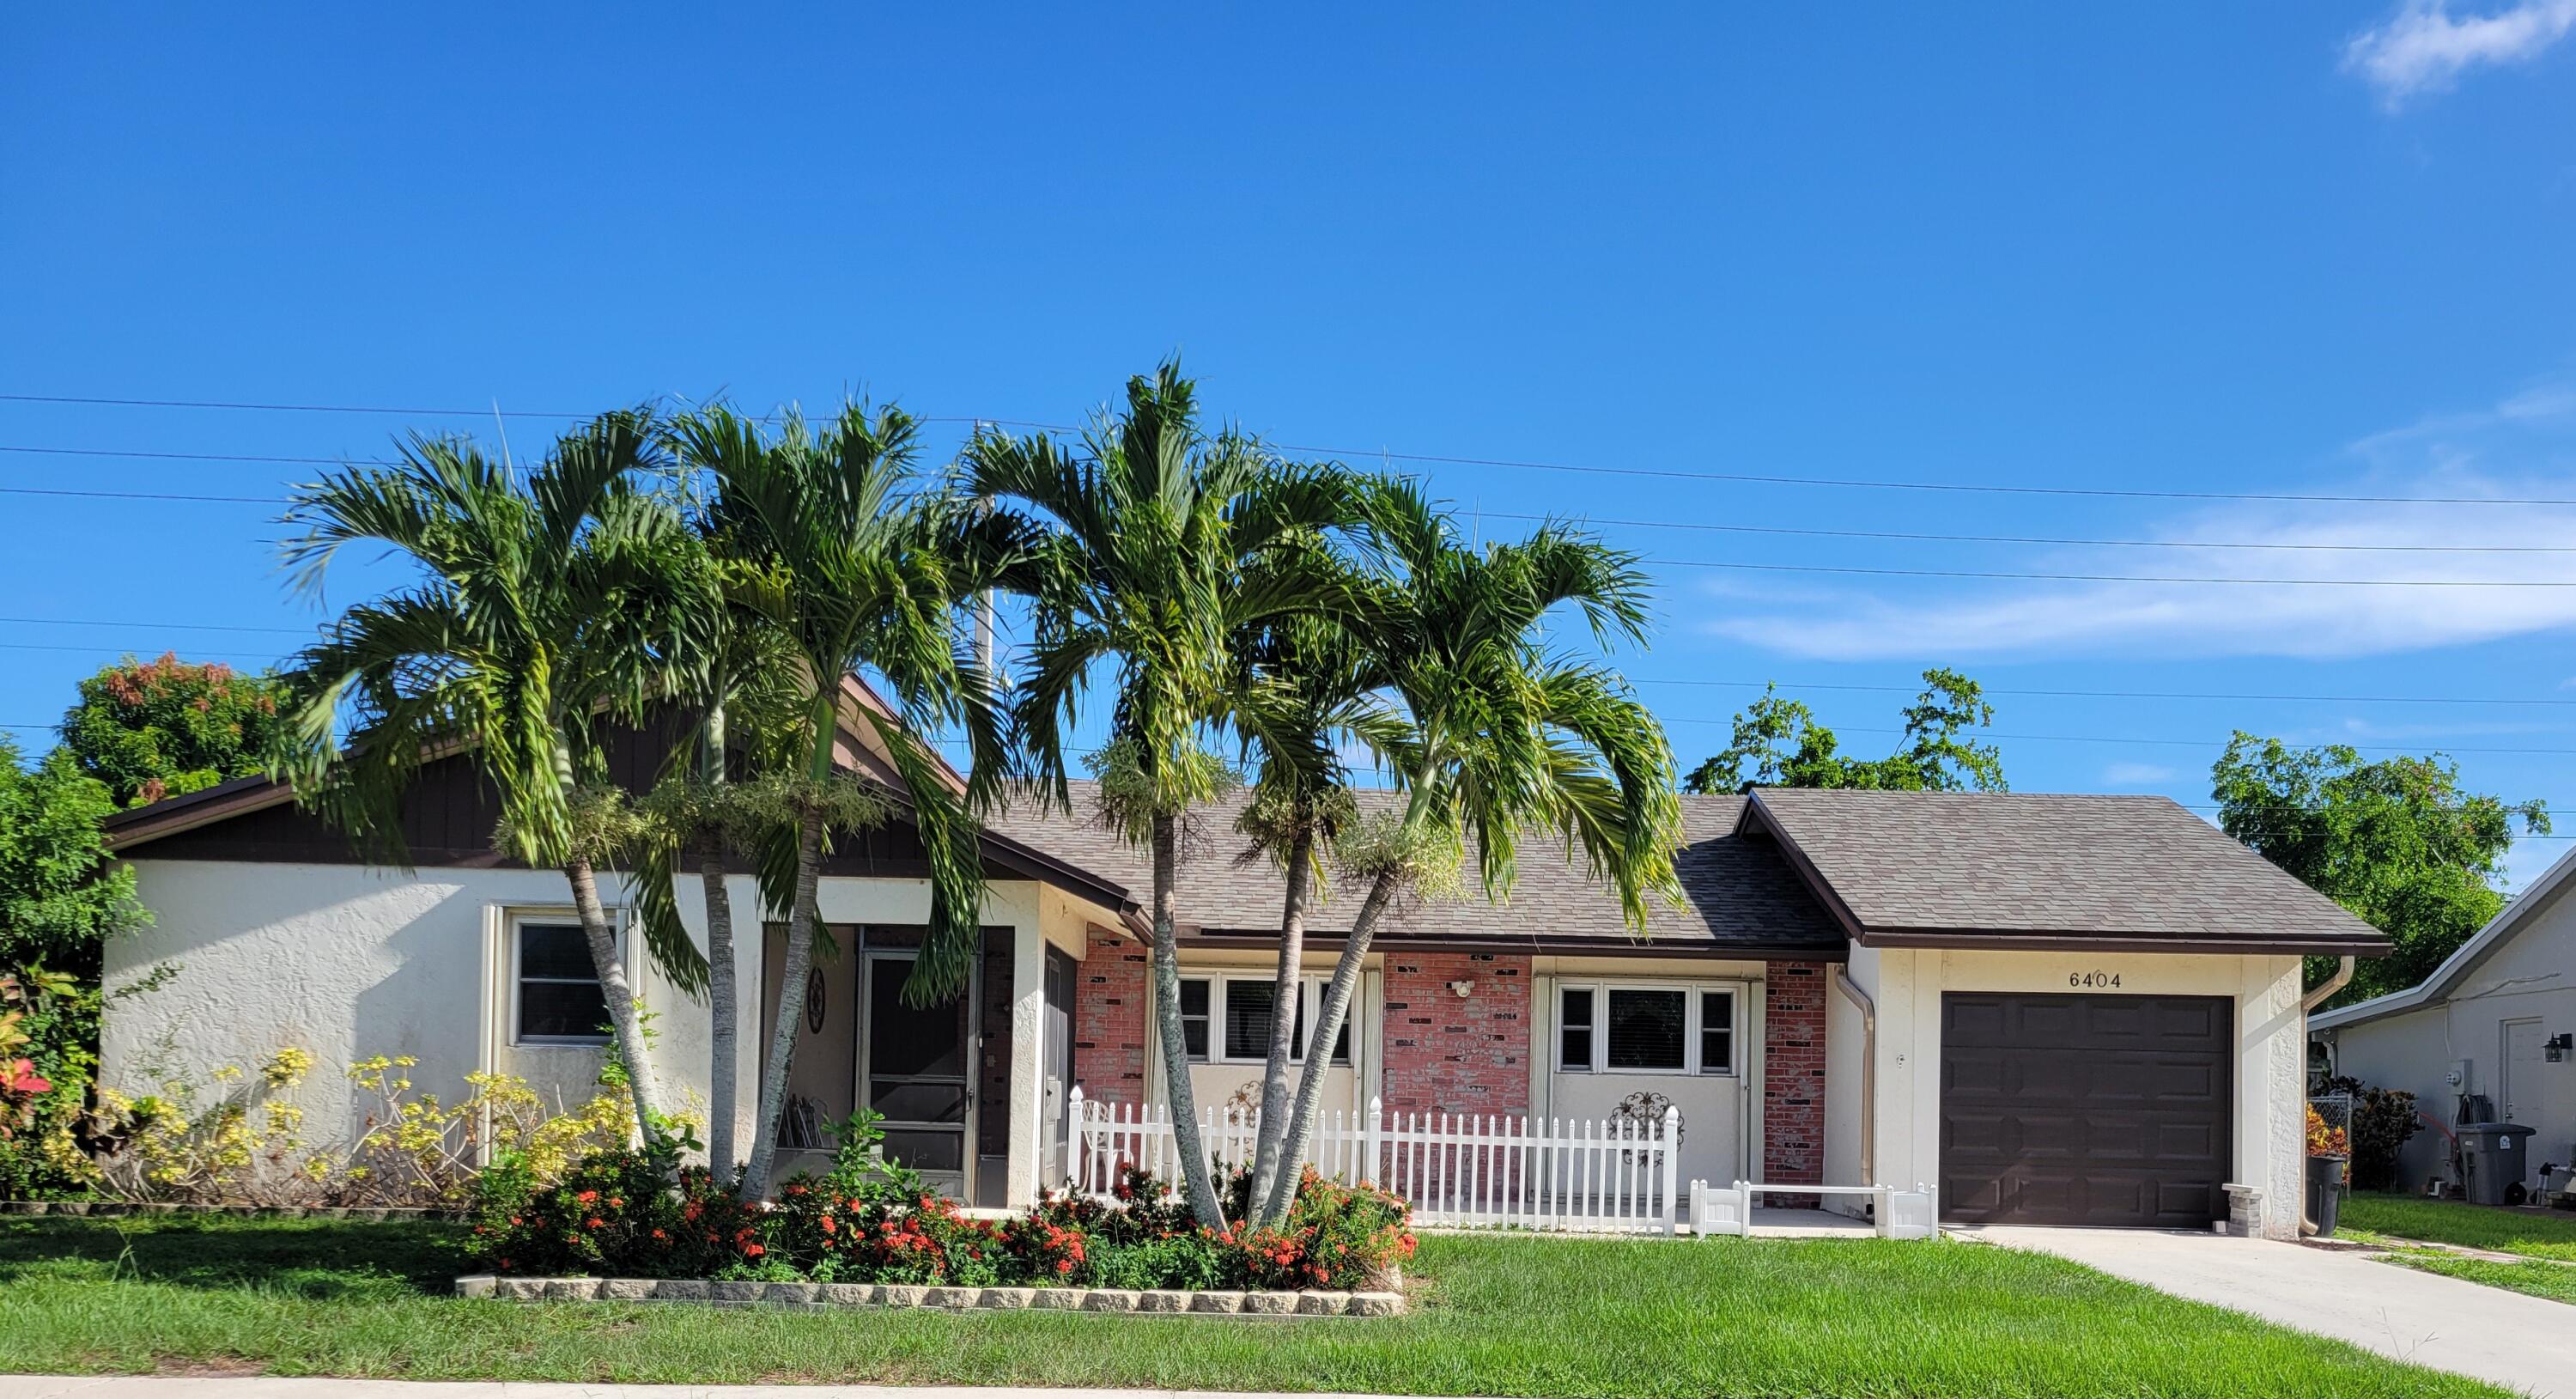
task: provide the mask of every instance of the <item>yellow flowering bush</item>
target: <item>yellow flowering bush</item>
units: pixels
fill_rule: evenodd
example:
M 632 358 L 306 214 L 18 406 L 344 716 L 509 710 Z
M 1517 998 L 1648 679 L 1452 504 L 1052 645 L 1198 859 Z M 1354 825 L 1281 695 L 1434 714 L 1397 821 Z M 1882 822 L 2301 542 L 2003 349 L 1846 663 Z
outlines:
M 220 1065 L 203 1085 L 173 1078 L 155 1095 L 130 1096 L 102 1085 L 85 1133 L 95 1144 L 94 1177 L 102 1194 L 135 1201 L 276 1206 L 439 1206 L 464 1201 L 484 1161 L 509 1156 L 542 1181 L 560 1180 L 583 1156 L 628 1144 L 632 1120 L 625 1096 L 604 1089 L 571 1111 L 552 1110 L 525 1079 L 481 1071 L 465 1075 L 466 1093 L 453 1102 L 413 1091 L 413 1056 L 377 1056 L 348 1066 L 347 1082 L 373 1100 L 355 1140 L 316 1146 L 305 1139 L 305 1111 L 295 1097 L 315 1065 L 310 1051 L 289 1046 L 250 1068 Z

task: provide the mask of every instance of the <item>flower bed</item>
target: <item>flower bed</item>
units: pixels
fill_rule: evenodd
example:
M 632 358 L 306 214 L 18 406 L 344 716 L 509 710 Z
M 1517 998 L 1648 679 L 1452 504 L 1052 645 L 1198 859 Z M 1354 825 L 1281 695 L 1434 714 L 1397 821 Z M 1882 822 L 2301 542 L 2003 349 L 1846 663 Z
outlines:
M 618 1297 L 643 1301 L 636 1289 L 656 1281 L 868 1288 L 884 1304 L 892 1288 L 974 1292 L 978 1300 L 933 1305 L 1011 1305 L 980 1300 L 984 1294 L 1077 1289 L 1113 1293 L 1387 1293 L 1414 1246 L 1407 1203 L 1370 1186 L 1346 1187 L 1307 1172 L 1283 1227 L 1210 1231 L 1197 1224 L 1170 1185 L 1132 1170 L 1108 1201 L 1064 1192 L 1008 1219 L 977 1218 L 923 1186 L 919 1175 L 879 1158 L 869 1122 L 841 1123 L 842 1149 L 830 1174 L 791 1179 L 773 1203 L 746 1201 L 699 1166 L 671 1173 L 667 1161 L 629 1150 L 596 1153 L 547 1185 L 507 1160 L 493 1163 L 477 1183 L 470 1258 L 502 1283 L 495 1295 L 520 1296 L 519 1280 L 615 1279 Z M 1229 1215 L 1241 1215 L 1249 1185 L 1240 1172 L 1229 1184 Z

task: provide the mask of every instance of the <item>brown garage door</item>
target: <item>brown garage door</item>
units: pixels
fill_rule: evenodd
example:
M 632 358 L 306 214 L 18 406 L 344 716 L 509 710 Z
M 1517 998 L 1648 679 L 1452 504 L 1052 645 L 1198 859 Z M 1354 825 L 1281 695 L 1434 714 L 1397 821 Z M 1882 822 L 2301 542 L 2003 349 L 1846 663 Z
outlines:
M 2232 1003 L 2224 997 L 1948 993 L 1943 996 L 1940 1203 L 1944 1219 L 1960 1222 L 2135 1227 L 2202 1227 L 2224 1214 L 2230 1150 Z

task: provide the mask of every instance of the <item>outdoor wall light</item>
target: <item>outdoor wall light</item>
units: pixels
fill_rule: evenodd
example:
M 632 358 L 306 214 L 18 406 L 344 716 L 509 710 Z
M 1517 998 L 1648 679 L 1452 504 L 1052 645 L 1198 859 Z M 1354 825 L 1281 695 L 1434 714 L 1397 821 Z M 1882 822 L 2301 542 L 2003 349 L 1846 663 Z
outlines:
M 1454 980 L 1446 983 L 1447 988 L 1460 998 L 1466 998 L 1471 994 L 1475 983 L 1471 980 Z
M 2546 1062 L 2563 1062 L 2568 1058 L 2571 1048 L 2576 1048 L 2576 1037 L 2568 1033 L 2560 1033 L 2544 1043 L 2544 1055 Z

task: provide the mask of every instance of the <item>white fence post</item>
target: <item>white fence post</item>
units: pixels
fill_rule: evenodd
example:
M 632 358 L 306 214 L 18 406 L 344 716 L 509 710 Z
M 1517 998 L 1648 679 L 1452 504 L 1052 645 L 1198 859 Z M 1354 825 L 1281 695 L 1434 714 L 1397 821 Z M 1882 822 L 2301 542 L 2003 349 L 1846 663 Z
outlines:
M 1090 1189 L 1086 1168 L 1085 1151 L 1089 1136 L 1085 1119 L 1085 1101 L 1081 1087 L 1077 1084 L 1070 1089 L 1066 1098 L 1066 1111 L 1069 1124 L 1070 1137 L 1068 1158 L 1069 1186 L 1077 1194 L 1088 1193 Z
M 1668 1106 L 1664 1115 L 1659 1151 L 1661 1168 L 1660 1214 L 1670 1232 L 1679 1233 L 1681 1229 L 1676 1191 L 1678 1168 L 1677 1146 L 1680 1124 L 1680 1114 L 1677 1106 Z

